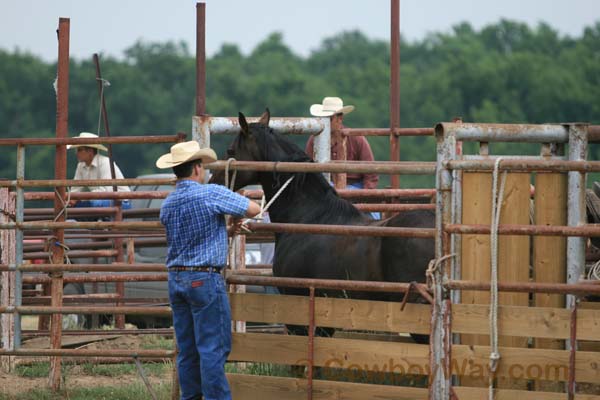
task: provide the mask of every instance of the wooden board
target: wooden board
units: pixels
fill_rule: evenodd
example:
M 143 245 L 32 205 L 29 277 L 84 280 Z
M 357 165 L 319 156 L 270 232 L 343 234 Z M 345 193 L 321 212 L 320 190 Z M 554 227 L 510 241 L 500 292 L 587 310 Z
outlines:
M 600 302 L 597 302 L 581 301 L 578 308 L 581 309 L 585 309 L 600 310 Z
M 317 297 L 315 301 L 315 322 L 319 326 L 347 329 L 394 332 L 408 332 L 424 334 L 429 334 L 429 330 L 431 315 L 431 306 L 421 304 L 407 304 L 403 312 L 400 303 Z M 309 298 L 304 296 L 264 295 L 258 294 L 230 294 L 232 314 L 232 319 L 256 322 L 308 325 L 309 307 Z
M 408 332 L 428 334 L 430 323 L 430 306 L 422 304 L 407 304 L 404 311 L 400 311 L 400 304 L 396 303 L 360 300 L 325 298 L 315 298 L 315 312 L 317 325 L 344 329 L 376 331 L 399 333 Z M 305 296 L 250 294 L 230 294 L 233 319 L 256 322 L 308 325 L 308 315 L 309 299 Z M 570 337 L 570 311 L 563 308 L 552 308 L 509 306 L 499 306 L 499 331 L 501 335 L 544 338 L 566 339 Z M 488 335 L 489 306 L 478 304 L 455 304 L 452 308 L 452 329 L 454 333 L 468 333 Z M 582 309 L 578 311 L 577 331 L 578 338 L 582 340 L 600 340 L 600 310 Z
M 237 374 L 228 374 L 228 379 L 232 392 L 232 397 L 237 399 L 252 400 L 307 400 L 307 381 L 303 379 Z M 369 399 L 392 400 L 424 400 L 428 398 L 428 390 L 424 388 L 417 388 L 341 382 L 313 380 L 313 400 L 358 400 Z
M 237 374 L 227 374 L 232 392 L 232 397 L 247 400 L 305 400 L 307 396 L 307 379 Z M 392 400 L 428 400 L 428 390 L 424 388 L 417 388 L 397 386 L 388 386 L 368 384 L 314 380 L 313 385 L 313 400 L 358 400 L 369 399 Z M 533 392 L 510 390 L 496 390 L 496 400 L 565 400 L 567 396 L 563 393 Z M 463 387 L 454 387 L 455 392 L 460 400 L 479 400 L 487 398 L 487 389 Z M 600 396 L 580 394 L 575 394 L 575 400 L 600 400 Z
M 492 173 L 470 173 L 464 172 L 463 176 L 462 195 L 462 224 L 491 224 L 492 208 Z M 529 280 L 529 266 L 530 240 L 528 236 L 508 235 L 498 235 L 498 282 L 525 282 Z M 529 174 L 521 173 L 508 173 L 501 203 L 500 224 L 530 224 L 530 193 Z M 461 250 L 461 272 L 463 280 L 490 281 L 491 245 L 490 235 L 463 235 Z M 489 304 L 489 291 L 461 291 L 461 304 Z M 528 306 L 528 293 L 501 293 L 498 298 L 499 304 Z M 501 346 L 520 347 L 527 347 L 527 337 L 500 336 L 498 341 Z M 489 336 L 462 334 L 460 343 L 472 345 L 489 345 Z M 525 389 L 525 382 L 500 382 L 500 387 Z M 475 385 L 466 378 L 461 383 L 468 385 Z M 498 178 L 498 191 L 502 180 L 502 173 Z
M 536 225 L 547 225 L 562 226 L 567 225 L 567 174 L 537 173 L 535 178 L 534 219 Z M 534 281 L 548 283 L 564 283 L 566 279 L 566 237 L 534 236 L 533 241 L 533 257 Z M 534 303 L 536 307 L 554 307 L 559 308 L 565 306 L 565 296 L 558 294 L 543 294 L 539 293 L 534 295 Z M 537 339 L 534 344 L 538 348 L 564 349 L 564 341 L 553 339 Z
M 317 337 L 315 341 L 314 366 L 400 373 L 429 374 L 429 346 L 415 344 L 327 338 Z M 266 334 L 233 334 L 233 348 L 229 361 L 249 361 L 293 365 L 307 365 L 308 337 Z M 498 367 L 497 376 L 503 378 L 566 381 L 568 374 L 569 351 L 563 350 L 528 349 L 500 347 L 501 360 Z M 474 382 L 487 383 L 487 366 L 489 362 L 489 346 L 480 346 L 454 345 L 452 349 L 452 358 L 453 373 L 468 378 Z M 578 351 L 576 361 L 576 377 L 578 382 L 600 383 L 600 353 Z
M 563 308 L 526 307 L 514 306 L 500 306 L 498 316 L 499 333 L 503 335 L 544 338 L 566 339 L 570 337 L 570 325 L 571 311 Z M 452 332 L 457 333 L 478 333 L 488 335 L 489 331 L 488 321 L 489 315 L 489 305 L 480 305 L 454 304 L 452 308 Z M 578 310 L 577 331 L 577 338 L 584 340 L 593 340 L 600 341 L 600 310 L 584 310 Z
M 462 224 L 491 224 L 491 209 L 492 175 L 488 173 L 477 173 L 463 172 L 462 201 Z M 490 235 L 462 235 L 461 256 L 461 280 L 490 281 Z M 489 293 L 484 291 L 461 291 L 461 304 L 484 304 L 489 303 Z M 468 344 L 489 344 L 488 337 L 479 335 L 461 335 L 461 343 Z
M 508 235 L 500 235 L 498 241 L 498 282 L 528 282 L 530 274 L 530 236 Z M 500 224 L 513 224 L 528 225 L 530 221 L 530 175 L 525 173 L 511 173 L 507 176 L 501 211 Z M 509 305 L 529 306 L 528 293 L 519 293 L 499 292 L 499 304 Z M 499 340 L 499 346 L 518 347 L 527 347 L 527 337 L 501 336 Z

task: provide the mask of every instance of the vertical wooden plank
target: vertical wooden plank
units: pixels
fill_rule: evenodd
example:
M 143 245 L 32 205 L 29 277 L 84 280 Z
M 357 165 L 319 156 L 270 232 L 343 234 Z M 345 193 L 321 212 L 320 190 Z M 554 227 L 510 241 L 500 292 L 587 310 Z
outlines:
M 534 211 L 534 220 L 536 225 L 567 225 L 567 174 L 536 173 L 535 182 Z M 535 282 L 554 283 L 564 283 L 566 278 L 566 237 L 558 237 L 536 236 L 533 240 L 533 273 Z M 565 307 L 565 296 L 557 294 L 540 294 L 534 294 L 534 304 L 538 307 Z M 557 339 L 539 339 L 535 340 L 535 348 L 564 349 L 564 341 Z M 537 389 L 547 391 L 560 391 L 565 386 L 559 382 L 536 382 Z
M 491 193 L 492 189 L 492 175 L 488 173 L 481 173 L 463 172 L 462 199 L 462 224 L 490 224 L 492 201 Z M 489 281 L 490 275 L 490 235 L 463 235 L 461 254 L 461 280 Z M 489 293 L 482 291 L 462 291 L 461 298 L 461 304 L 489 304 Z M 490 345 L 487 336 L 480 335 L 462 334 L 460 343 L 472 345 Z
M 528 282 L 530 275 L 530 236 L 516 235 L 501 235 L 498 241 L 498 282 Z M 513 224 L 528 225 L 530 221 L 530 173 L 509 173 L 506 180 L 501 211 L 500 224 Z M 529 306 L 529 293 L 519 293 L 499 292 L 499 304 L 525 306 Z M 498 342 L 500 346 L 526 348 L 528 337 L 518 337 L 500 336 Z M 527 382 L 523 380 L 514 380 L 503 378 L 498 378 L 498 388 L 518 389 L 527 390 Z
M 528 282 L 530 274 L 530 237 L 519 235 L 500 235 L 498 245 L 498 282 Z M 507 177 L 502 204 L 500 224 L 513 224 L 528 225 L 530 221 L 530 175 L 526 173 L 510 173 Z M 528 293 L 519 293 L 499 292 L 499 303 L 503 305 L 529 306 L 529 300 Z M 498 345 L 509 347 L 526 347 L 527 338 L 515 337 L 501 337 Z
M 464 224 L 490 224 L 492 209 L 492 175 L 488 173 L 464 173 L 463 180 L 462 220 Z M 498 282 L 516 282 L 529 280 L 530 250 L 530 239 L 526 236 L 498 236 Z M 530 193 L 529 174 L 521 173 L 512 173 L 507 176 L 502 203 L 500 224 L 530 224 Z M 489 235 L 464 235 L 461 253 L 462 261 L 462 280 L 490 281 L 491 240 Z M 528 306 L 528 293 L 499 293 L 499 304 Z M 489 304 L 489 292 L 463 291 L 461 302 L 468 304 Z M 462 334 L 460 343 L 472 345 L 489 345 L 489 337 L 482 335 L 468 335 Z M 499 346 L 526 347 L 528 338 L 500 336 Z M 515 388 L 524 386 L 524 382 L 500 382 L 498 386 Z M 485 382 L 466 379 L 461 380 L 464 385 L 477 386 L 485 384 Z
M 15 237 L 15 229 L 2 229 L 0 232 L 0 264 L 13 264 L 16 262 Z M 7 271 L 5 272 L 0 272 L 0 303 L 4 306 L 9 306 L 14 305 L 15 297 L 15 273 Z M 12 313 L 0 314 L 0 338 L 3 350 L 14 350 L 14 317 Z M 15 198 L 11 196 L 8 188 L 0 188 L 0 209 L 3 211 L 0 215 L 0 222 L 5 223 L 14 222 L 15 208 Z M 14 357 L 10 356 L 0 357 L 0 367 L 3 372 L 11 372 L 14 366 Z

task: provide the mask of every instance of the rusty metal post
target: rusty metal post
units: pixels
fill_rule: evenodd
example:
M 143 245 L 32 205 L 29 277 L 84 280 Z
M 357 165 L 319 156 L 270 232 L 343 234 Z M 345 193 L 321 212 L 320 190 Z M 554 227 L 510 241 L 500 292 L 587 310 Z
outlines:
M 452 173 L 453 179 L 452 194 L 453 198 L 452 221 L 453 224 L 460 224 L 462 221 L 462 181 L 463 171 L 453 170 Z M 455 254 L 451 262 L 451 269 L 449 275 L 452 279 L 461 279 L 461 261 L 462 235 L 451 235 L 451 253 Z M 450 294 L 454 303 L 460 303 L 461 295 L 461 291 L 454 291 Z M 462 141 L 456 141 L 456 157 L 458 158 L 462 156 Z M 462 119 L 458 118 L 454 118 L 453 123 L 462 123 Z
M 100 64 L 98 54 L 93 54 L 93 59 L 96 69 L 96 80 L 97 80 L 101 106 L 101 111 L 102 119 L 107 137 L 110 137 L 110 131 L 109 122 L 106 109 L 104 90 L 106 86 L 101 74 Z M 114 238 L 114 245 L 117 251 L 116 261 L 120 263 L 124 262 L 123 245 L 123 238 Z M 112 144 L 107 144 L 110 170 L 112 180 L 116 179 L 114 159 L 112 149 Z M 120 222 L 123 220 L 122 215 L 121 199 L 113 199 L 114 203 L 117 208 L 117 212 L 115 216 L 115 221 Z M 124 329 L 125 325 L 125 315 L 119 314 L 115 316 L 115 324 L 118 329 Z M 116 282 L 116 292 L 120 298 L 124 298 L 124 293 L 125 291 L 123 282 Z M 117 192 L 118 188 L 116 184 L 112 184 L 113 192 Z M 122 302 L 117 302 L 117 305 L 122 305 Z
M 568 175 L 568 225 L 574 227 L 582 226 L 586 224 L 586 208 L 585 204 L 586 176 L 586 172 L 570 171 Z M 577 283 L 584 272 L 585 266 L 585 254 L 586 238 L 582 237 L 567 237 L 567 283 Z M 568 153 L 569 161 L 585 161 L 587 157 L 587 125 L 574 124 L 569 126 L 569 148 Z M 574 296 L 568 295 L 566 301 L 566 307 L 570 308 L 574 306 L 575 300 Z
M 246 235 L 235 235 L 232 239 L 233 243 L 232 246 L 233 250 L 231 266 L 232 266 L 232 271 L 246 271 L 246 262 L 245 258 L 246 248 Z M 242 333 L 246 332 L 246 321 L 235 321 L 234 332 Z M 233 285 L 232 291 L 235 293 L 246 293 L 246 285 Z
M 568 400 L 574 400 L 576 391 L 576 361 L 577 339 L 577 320 L 578 300 L 576 297 L 571 310 L 570 331 L 570 336 L 569 345 L 570 349 L 569 364 L 568 389 Z
M 399 137 L 395 135 L 395 129 L 400 128 L 400 0 L 391 0 L 391 37 L 390 70 L 390 156 L 390 161 L 400 161 L 400 148 Z M 400 188 L 400 180 L 399 175 L 390 175 L 390 183 L 392 188 Z
M 124 246 L 123 238 L 114 238 L 114 245 L 117 251 L 116 258 L 116 263 L 123 263 L 125 258 L 124 255 Z M 125 295 L 125 287 L 124 282 L 116 282 L 115 285 L 116 292 L 120 301 L 117 302 L 117 306 L 121 306 L 124 304 L 122 299 L 124 299 Z M 117 329 L 125 329 L 125 314 L 115 314 L 115 325 Z M 119 203 L 117 212 L 115 216 L 115 222 L 123 222 L 123 215 L 122 208 Z M 115 202 L 120 202 L 119 200 L 115 200 Z
M 313 396 L 313 380 L 314 358 L 314 348 L 315 326 L 315 287 L 311 286 L 309 289 L 309 316 L 308 339 L 308 355 L 307 378 L 307 399 L 312 400 Z
M 332 159 L 338 161 L 347 161 L 346 142 L 346 137 L 342 135 L 341 130 L 343 127 L 343 114 L 339 113 L 330 117 L 331 121 L 331 147 L 336 150 L 332 154 Z M 334 185 L 336 189 L 345 189 L 347 181 L 347 176 L 345 172 L 341 172 L 339 173 L 333 173 L 333 179 Z
M 178 374 L 177 365 L 177 357 L 178 349 L 176 344 L 176 340 L 174 340 L 175 346 L 174 354 L 171 361 L 172 363 L 172 372 L 171 370 L 172 377 L 171 400 L 180 400 L 180 390 Z
M 448 261 L 448 256 L 450 249 L 450 236 L 444 231 L 443 226 L 451 222 L 453 207 L 452 187 L 453 183 L 452 172 L 445 167 L 446 162 L 456 158 L 456 139 L 454 135 L 436 132 L 437 152 L 436 185 L 436 229 L 437 233 L 435 246 L 436 264 L 432 272 L 433 278 L 432 288 L 434 296 L 434 303 L 432 307 L 432 313 L 430 345 L 430 362 L 431 368 L 429 394 L 429 400 L 448 400 L 450 396 L 451 383 L 450 364 L 450 353 L 451 339 L 447 329 L 449 322 L 449 302 L 445 301 L 449 298 L 449 291 L 443 286 L 447 278 L 445 265 Z
M 24 221 L 24 190 L 21 185 L 25 177 L 25 146 L 21 145 L 17 147 L 17 180 L 18 184 L 16 189 L 17 193 L 15 203 L 15 221 L 18 225 Z M 15 233 L 15 264 L 20 266 L 23 262 L 24 256 L 24 232 L 19 226 Z M 14 292 L 14 303 L 18 308 L 22 303 L 22 272 L 16 271 L 14 278 L 15 285 Z M 14 321 L 15 325 L 14 330 L 14 346 L 17 350 L 21 345 L 21 318 L 19 314 L 15 314 Z
M 101 74 L 100 65 L 98 54 L 95 53 L 93 56 L 93 60 L 96 68 L 96 79 L 98 84 L 98 88 L 101 105 L 101 113 L 102 119 L 107 137 L 110 137 L 110 130 L 108 118 L 106 108 L 104 90 L 105 86 L 104 81 Z M 108 150 L 109 164 L 111 176 L 111 179 L 116 179 L 114 161 L 112 149 L 112 144 L 108 143 L 107 146 Z M 113 191 L 117 193 L 117 185 L 113 183 Z M 121 200 L 116 199 L 114 204 L 118 204 Z M 98 132 L 98 136 L 100 136 L 100 132 Z
M 319 118 L 324 128 L 319 134 L 314 136 L 314 160 L 318 163 L 326 163 L 330 161 L 331 157 L 331 121 L 329 117 L 323 117 Z M 331 179 L 330 173 L 323 173 L 323 175 L 327 181 L 330 181 Z
M 68 104 L 69 82 L 69 56 L 70 22 L 69 18 L 60 18 L 58 33 L 58 68 L 57 89 L 56 138 L 64 138 L 68 137 Z M 52 279 L 51 294 L 51 306 L 61 308 L 63 299 L 63 273 L 54 272 L 50 274 Z M 52 390 L 56 391 L 60 388 L 61 380 L 61 364 L 62 360 L 60 356 L 53 356 L 50 360 L 50 366 L 49 383 Z M 60 349 L 62 332 L 62 314 L 53 314 L 51 318 L 51 349 Z M 66 179 L 66 145 L 56 145 L 55 179 Z M 57 222 L 65 221 L 64 209 L 66 200 L 64 187 L 57 187 L 54 201 L 55 217 Z M 52 258 L 52 263 L 63 263 L 64 257 L 64 250 L 62 246 L 55 246 Z M 57 242 L 64 243 L 64 229 L 58 228 L 53 231 Z
M 206 62 L 205 43 L 205 27 L 206 3 L 197 3 L 196 6 L 196 108 L 195 108 L 197 117 L 206 114 L 206 71 L 205 66 Z
M 192 139 L 199 143 L 201 148 L 210 148 L 210 123 L 211 117 L 206 114 L 206 55 L 205 50 L 206 28 L 205 22 L 206 10 L 206 3 L 196 3 L 196 76 L 195 115 L 192 119 Z
M 15 244 L 16 246 L 16 230 L 0 230 L 0 262 L 4 264 L 15 264 L 16 254 Z M 0 317 L 0 341 L 2 344 L 2 350 L 11 351 L 15 348 L 14 334 L 15 336 L 15 323 L 13 314 L 2 314 Z M 16 289 L 15 280 L 15 274 L 10 271 L 2 271 L 0 274 L 0 305 L 15 305 L 15 293 Z M 0 222 L 7 222 L 12 218 L 16 219 L 15 202 L 15 198 L 10 195 L 8 188 L 0 188 L 0 218 Z M 14 367 L 14 357 L 0 357 L 0 368 L 5 372 L 11 372 Z

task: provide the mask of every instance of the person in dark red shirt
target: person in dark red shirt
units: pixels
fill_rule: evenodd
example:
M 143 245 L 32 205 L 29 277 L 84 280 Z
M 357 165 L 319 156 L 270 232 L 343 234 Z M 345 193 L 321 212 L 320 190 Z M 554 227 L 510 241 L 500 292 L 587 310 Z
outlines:
M 374 157 L 370 145 L 364 136 L 348 136 L 346 139 L 346 160 L 351 161 L 373 161 Z M 322 104 L 313 104 L 310 108 L 311 115 L 320 117 L 331 116 L 338 114 L 348 114 L 354 110 L 354 106 L 350 105 L 344 106 L 341 98 L 337 97 L 325 97 Z M 377 174 L 367 174 L 347 173 L 347 189 L 376 189 L 379 179 Z M 306 144 L 305 151 L 310 157 L 314 157 L 314 137 L 310 136 Z M 337 155 L 341 148 L 341 144 L 332 144 L 331 149 L 331 159 L 338 159 Z

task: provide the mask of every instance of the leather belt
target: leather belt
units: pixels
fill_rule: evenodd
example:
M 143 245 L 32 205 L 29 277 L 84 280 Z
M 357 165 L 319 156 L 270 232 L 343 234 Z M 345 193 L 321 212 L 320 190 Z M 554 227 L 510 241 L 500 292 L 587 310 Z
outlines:
M 221 273 L 222 269 L 222 267 L 209 266 L 173 266 L 168 268 L 169 273 L 170 272 L 181 272 L 185 271 L 196 272 Z

